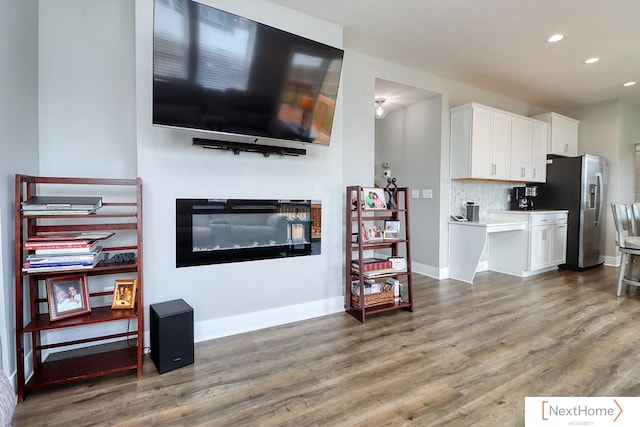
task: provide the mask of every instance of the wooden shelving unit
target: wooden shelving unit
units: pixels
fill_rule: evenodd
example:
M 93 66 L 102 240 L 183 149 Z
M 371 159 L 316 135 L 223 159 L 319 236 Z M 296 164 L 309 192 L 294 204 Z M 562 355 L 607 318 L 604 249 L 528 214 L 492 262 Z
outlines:
M 413 311 L 413 299 L 412 286 L 409 204 L 408 187 L 399 187 L 394 199 L 398 209 L 372 210 L 363 209 L 363 201 L 362 189 L 368 187 L 356 186 L 349 186 L 346 190 L 346 211 L 345 215 L 347 228 L 345 244 L 346 250 L 345 279 L 345 311 L 364 323 L 368 315 L 392 310 L 403 309 Z M 400 280 L 406 288 L 405 299 L 397 302 L 368 306 L 365 303 L 364 285 L 366 277 L 354 271 L 352 264 L 356 259 L 359 266 L 359 271 L 364 271 L 362 261 L 369 252 L 383 251 L 388 252 L 391 257 L 399 257 L 403 246 L 407 266 L 406 271 L 379 276 L 375 278 L 383 280 L 390 277 Z M 400 221 L 402 231 L 398 239 L 388 240 L 366 241 L 363 237 L 362 223 L 371 221 L 382 224 L 387 220 Z M 356 307 L 352 302 L 352 281 L 359 281 L 359 303 Z M 353 256 L 357 253 L 357 258 Z
M 75 178 L 30 176 L 17 174 L 15 178 L 15 300 L 18 398 L 21 403 L 29 391 L 129 370 L 136 372 L 137 377 L 141 379 L 144 349 L 142 253 L 142 179 Z M 104 265 L 103 261 L 90 269 L 37 272 L 22 272 L 22 266 L 29 251 L 24 250 L 23 245 L 28 238 L 45 233 L 62 233 L 79 231 L 112 231 L 116 234 L 102 243 L 104 253 L 135 252 L 135 261 Z M 86 273 L 89 282 L 91 313 L 50 321 L 44 283 L 47 278 L 75 273 Z M 40 194 L 52 195 L 54 191 L 56 195 L 73 196 L 81 192 L 103 197 L 103 206 L 91 215 L 64 214 L 22 215 L 21 206 L 23 201 Z M 110 291 L 91 290 L 91 278 L 108 275 L 118 278 L 137 278 L 137 289 L 134 309 L 111 310 L 111 306 L 98 305 L 112 295 Z M 43 339 L 44 334 L 69 328 L 83 329 L 83 338 L 50 342 L 54 339 Z M 105 334 L 99 332 L 97 327 L 90 331 L 86 328 L 106 322 L 121 322 L 121 332 Z M 53 349 L 63 352 L 53 353 L 44 361 L 43 352 Z M 116 246 L 108 246 L 109 240 L 127 243 Z M 25 365 L 32 366 L 33 374 L 26 372 Z M 76 350 L 62 351 L 73 345 Z M 117 340 L 122 344 L 118 347 L 113 345 Z M 52 357 L 61 353 L 64 357 Z

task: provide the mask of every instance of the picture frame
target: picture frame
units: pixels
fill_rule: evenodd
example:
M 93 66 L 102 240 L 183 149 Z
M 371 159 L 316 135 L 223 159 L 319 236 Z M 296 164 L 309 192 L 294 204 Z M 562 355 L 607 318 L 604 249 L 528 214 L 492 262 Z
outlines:
M 369 238 L 367 233 L 367 229 L 364 223 L 361 223 L 361 230 L 360 234 L 362 237 L 363 244 L 369 241 Z
M 384 226 L 384 240 L 398 240 L 400 236 L 399 231 L 400 233 L 400 221 L 396 220 L 386 220 Z
M 385 194 L 384 189 L 380 188 L 362 188 L 362 199 L 364 202 L 364 210 L 386 210 L 387 208 Z
M 112 303 L 111 309 L 132 309 L 135 307 L 137 282 L 136 279 L 115 279 Z
M 380 241 L 384 239 L 383 231 L 381 227 L 378 225 L 374 223 L 369 223 L 371 224 L 366 225 L 366 234 L 365 234 L 369 242 L 370 241 Z
M 45 282 L 46 286 L 47 298 L 49 310 L 49 317 L 51 321 L 54 321 L 80 315 L 91 313 L 90 299 L 87 276 L 86 274 L 71 274 L 69 275 L 59 276 L 47 278 Z

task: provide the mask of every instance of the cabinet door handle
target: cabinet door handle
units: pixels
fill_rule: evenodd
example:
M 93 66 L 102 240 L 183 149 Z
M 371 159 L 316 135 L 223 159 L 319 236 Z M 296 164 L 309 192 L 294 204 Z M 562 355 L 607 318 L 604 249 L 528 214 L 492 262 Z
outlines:
M 532 171 L 532 177 L 535 178 L 536 178 L 536 168 L 533 168 Z
M 545 230 L 547 229 L 543 230 L 543 233 L 542 240 L 547 240 L 547 230 Z
M 521 167 L 521 177 L 525 177 L 525 170 L 527 170 L 523 167 Z
M 496 164 L 491 164 L 491 175 L 496 175 Z
M 564 153 L 567 153 L 568 151 L 568 143 L 566 143 L 563 145 L 564 149 Z

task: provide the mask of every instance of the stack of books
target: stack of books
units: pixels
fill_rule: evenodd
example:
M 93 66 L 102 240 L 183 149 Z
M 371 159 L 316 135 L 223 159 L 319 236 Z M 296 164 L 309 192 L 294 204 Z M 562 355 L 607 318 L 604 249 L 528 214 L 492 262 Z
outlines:
M 102 197 L 44 196 L 36 196 L 28 199 L 21 203 L 22 211 L 23 215 L 87 215 L 95 213 L 102 205 Z
M 352 270 L 358 274 L 362 274 L 366 278 L 370 278 L 382 276 L 396 273 L 398 271 L 393 266 L 393 261 L 376 258 L 367 258 L 362 260 L 362 272 L 360 272 L 360 264 L 359 260 L 354 260 L 352 263 Z
M 113 232 L 104 232 L 102 233 L 76 233 L 41 235 L 33 236 L 27 240 L 23 246 L 24 250 L 34 251 L 27 256 L 26 260 L 21 269 L 26 272 L 40 272 L 88 269 L 95 267 L 102 259 L 102 247 L 97 242 L 113 235 Z
M 392 287 L 392 285 L 385 283 L 379 283 L 370 279 L 364 280 L 364 295 L 368 295 L 389 291 Z M 352 294 L 356 295 L 360 293 L 360 288 L 359 281 L 355 280 L 356 281 L 352 281 Z

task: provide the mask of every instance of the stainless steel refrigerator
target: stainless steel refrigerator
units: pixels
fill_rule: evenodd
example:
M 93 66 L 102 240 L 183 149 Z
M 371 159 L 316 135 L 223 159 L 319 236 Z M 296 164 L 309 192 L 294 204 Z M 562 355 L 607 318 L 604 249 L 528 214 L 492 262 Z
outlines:
M 608 163 L 606 158 L 589 154 L 576 157 L 559 157 L 548 160 L 546 183 L 539 185 L 535 202 L 536 209 L 568 209 L 567 245 L 566 264 L 559 266 L 563 268 L 577 270 L 595 266 L 602 263 L 600 256 L 601 239 L 603 234 L 603 224 L 606 213 L 604 204 L 608 173 Z

